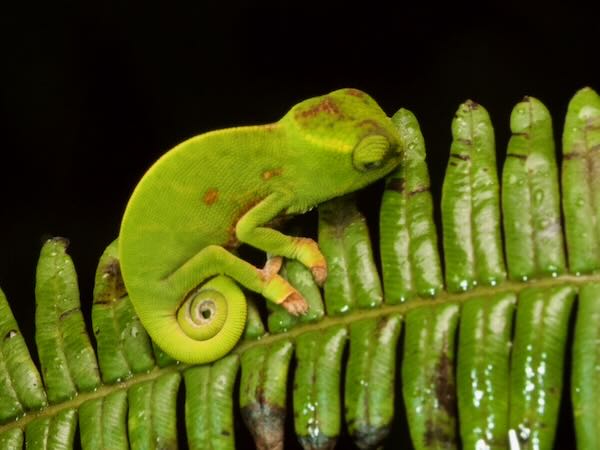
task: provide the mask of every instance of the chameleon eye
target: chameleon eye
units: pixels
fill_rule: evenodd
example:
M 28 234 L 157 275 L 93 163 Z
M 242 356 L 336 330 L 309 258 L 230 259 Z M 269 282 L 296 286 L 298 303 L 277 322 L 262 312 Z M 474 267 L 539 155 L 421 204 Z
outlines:
M 378 134 L 373 134 L 365 137 L 357 144 L 353 151 L 352 157 L 355 168 L 363 172 L 377 169 L 383 166 L 390 156 L 390 142 L 385 136 Z

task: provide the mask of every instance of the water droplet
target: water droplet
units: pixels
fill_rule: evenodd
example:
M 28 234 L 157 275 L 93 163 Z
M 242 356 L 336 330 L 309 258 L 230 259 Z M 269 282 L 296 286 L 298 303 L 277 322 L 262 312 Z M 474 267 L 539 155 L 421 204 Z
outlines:
M 424 291 L 424 295 L 430 296 L 431 297 L 435 297 L 436 293 L 437 292 L 435 288 L 430 288 Z

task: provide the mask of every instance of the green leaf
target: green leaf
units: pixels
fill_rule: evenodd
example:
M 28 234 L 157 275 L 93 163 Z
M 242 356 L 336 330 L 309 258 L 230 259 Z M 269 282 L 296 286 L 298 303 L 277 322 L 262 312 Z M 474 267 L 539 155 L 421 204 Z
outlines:
M 516 326 L 511 364 L 510 386 L 510 427 L 515 433 L 519 441 L 521 449 L 552 449 L 562 390 L 565 345 L 571 308 L 576 292 L 569 285 L 557 288 L 547 289 L 530 288 L 523 291 L 519 297 L 519 307 L 517 311 Z
M 146 372 L 153 368 L 155 364 L 150 340 L 134 310 L 125 289 L 121 275 L 119 263 L 117 256 L 117 241 L 113 241 L 106 249 L 100 259 L 96 274 L 94 294 L 94 301 L 92 309 L 92 321 L 97 344 L 99 362 L 103 381 L 107 383 L 119 382 L 135 373 Z
M 128 416 L 128 433 L 131 447 L 149 449 L 177 449 L 176 404 L 177 394 L 181 378 L 180 373 L 168 373 L 154 380 L 133 385 L 128 391 L 128 401 L 129 405 Z
M 401 163 L 396 171 L 387 178 L 380 211 L 380 247 L 383 279 L 386 302 L 391 304 L 398 303 L 416 296 L 433 296 L 443 290 L 442 273 L 437 245 L 437 233 L 433 218 L 433 206 L 428 171 L 425 161 L 425 144 L 416 117 L 407 109 L 400 109 L 392 118 L 402 137 L 405 149 Z
M 449 161 L 442 192 L 442 206 L 443 236 L 447 287 L 450 292 L 463 291 L 480 284 L 494 285 L 503 281 L 505 276 L 500 227 L 499 186 L 496 171 L 494 133 L 487 111 L 480 105 L 472 101 L 467 101 L 460 106 L 452 123 L 453 138 Z
M 346 327 L 335 326 L 323 331 L 307 332 L 297 338 L 297 357 L 298 365 L 294 379 L 293 399 L 295 423 L 295 430 L 299 440 L 303 447 L 317 450 L 333 448 L 341 430 L 341 400 L 340 395 L 341 369 L 341 358 L 347 334 Z
M 127 395 L 125 391 L 116 391 L 104 397 L 93 399 L 82 404 L 79 410 L 80 429 L 82 447 L 86 449 L 109 449 L 113 450 L 128 449 L 128 440 L 126 423 L 127 413 Z
M 5 295 L 0 288 L 0 424 L 21 415 L 28 411 L 45 407 L 47 402 L 46 396 L 39 373 L 31 358 L 21 333 L 7 302 Z
M 600 284 L 596 283 L 583 286 L 579 292 L 578 308 L 573 349 L 571 394 L 573 406 L 578 448 L 587 449 L 600 448 L 600 408 L 598 408 L 598 401 L 600 394 Z
M 371 245 L 365 218 L 357 209 L 352 196 L 347 196 L 330 201 L 319 206 L 319 245 L 328 262 L 329 272 L 324 288 L 326 305 L 328 314 L 345 314 L 356 308 L 369 308 L 379 306 L 382 302 L 383 298 L 380 280 L 373 257 Z
M 237 355 L 230 355 L 209 366 L 202 366 L 188 369 L 184 373 L 186 390 L 185 417 L 189 448 L 201 450 L 210 448 L 219 449 L 234 449 L 235 447 L 232 410 L 233 412 L 233 388 L 239 366 L 239 359 Z
M 458 354 L 457 389 L 462 448 L 476 450 L 480 448 L 508 448 L 509 388 L 509 373 L 512 323 L 516 297 L 513 293 L 507 292 L 491 297 L 480 297 L 469 300 L 463 305 L 461 315 Z
M 449 303 L 410 310 L 406 318 L 406 335 L 404 343 L 404 358 L 402 366 L 403 392 L 411 435 L 415 449 L 458 449 L 458 439 L 456 435 L 456 384 L 454 366 L 455 346 L 454 342 L 460 307 L 455 304 Z
M 401 328 L 401 317 L 397 315 L 375 319 L 367 319 L 353 323 L 350 327 L 350 351 L 347 366 L 345 389 L 345 418 L 350 434 L 361 449 L 377 448 L 389 434 L 394 416 L 394 402 L 396 345 Z
M 584 88 L 575 95 L 569 104 L 564 127 L 562 180 L 563 188 L 563 207 L 565 214 L 565 225 L 570 269 L 576 273 L 587 273 L 600 268 L 600 150 L 600 97 L 591 88 Z
M 292 356 L 293 346 L 289 339 L 276 342 L 269 346 L 257 346 L 246 351 L 241 357 L 242 371 L 240 386 L 240 407 L 244 421 L 254 438 L 257 447 L 267 449 L 276 448 L 284 442 L 284 430 L 286 411 L 287 384 L 289 364 Z
M 510 278 L 524 280 L 548 275 L 552 276 L 565 271 L 565 258 L 563 247 L 558 179 L 550 114 L 542 103 L 531 97 L 526 97 L 523 101 L 516 105 L 511 115 L 511 130 L 513 134 L 508 144 L 507 157 L 504 167 L 502 195 L 507 258 Z
M 100 380 L 95 355 L 88 336 L 80 308 L 79 295 L 76 273 L 72 260 L 66 253 L 68 242 L 61 238 L 54 238 L 46 242 L 42 248 L 36 274 L 36 341 L 49 401 L 54 403 L 72 398 L 79 391 L 88 391 L 98 387 Z

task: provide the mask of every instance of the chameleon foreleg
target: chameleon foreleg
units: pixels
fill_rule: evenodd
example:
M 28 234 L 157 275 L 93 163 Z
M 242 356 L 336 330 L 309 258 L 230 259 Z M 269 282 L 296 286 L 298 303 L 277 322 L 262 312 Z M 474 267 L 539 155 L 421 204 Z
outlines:
M 262 226 L 280 214 L 290 203 L 290 198 L 284 194 L 274 193 L 267 197 L 244 215 L 238 222 L 236 229 L 237 238 L 241 241 L 263 250 L 274 255 L 279 255 L 299 261 L 310 269 L 316 282 L 321 285 L 325 280 L 327 275 L 326 262 L 315 241 L 311 239 L 287 236 L 276 230 Z

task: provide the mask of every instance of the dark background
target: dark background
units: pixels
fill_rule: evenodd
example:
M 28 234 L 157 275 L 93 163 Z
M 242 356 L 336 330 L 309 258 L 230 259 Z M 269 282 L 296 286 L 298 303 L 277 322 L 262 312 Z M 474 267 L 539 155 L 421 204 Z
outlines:
M 599 22 L 587 8 L 549 3 L 542 5 L 495 6 L 454 4 L 443 7 L 420 2 L 387 8 L 372 2 L 328 8 L 239 7 L 228 3 L 217 9 L 194 5 L 94 5 L 91 1 L 60 6 L 50 2 L 37 4 L 13 2 L 0 13 L 0 143 L 0 283 L 28 340 L 32 344 L 35 269 L 41 244 L 48 236 L 65 236 L 71 240 L 70 252 L 79 271 L 84 311 L 89 309 L 95 265 L 105 246 L 117 235 L 119 221 L 130 192 L 146 169 L 165 151 L 186 138 L 212 129 L 275 121 L 295 102 L 342 87 L 357 87 L 371 94 L 390 115 L 401 106 L 411 109 L 418 116 L 426 139 L 434 196 L 438 199 L 450 144 L 450 122 L 459 103 L 470 97 L 486 107 L 495 123 L 498 151 L 502 156 L 508 137 L 508 120 L 511 109 L 525 93 L 540 98 L 550 108 L 559 134 L 569 98 L 586 84 L 600 90 Z M 367 214 L 374 215 L 373 202 L 364 204 Z

